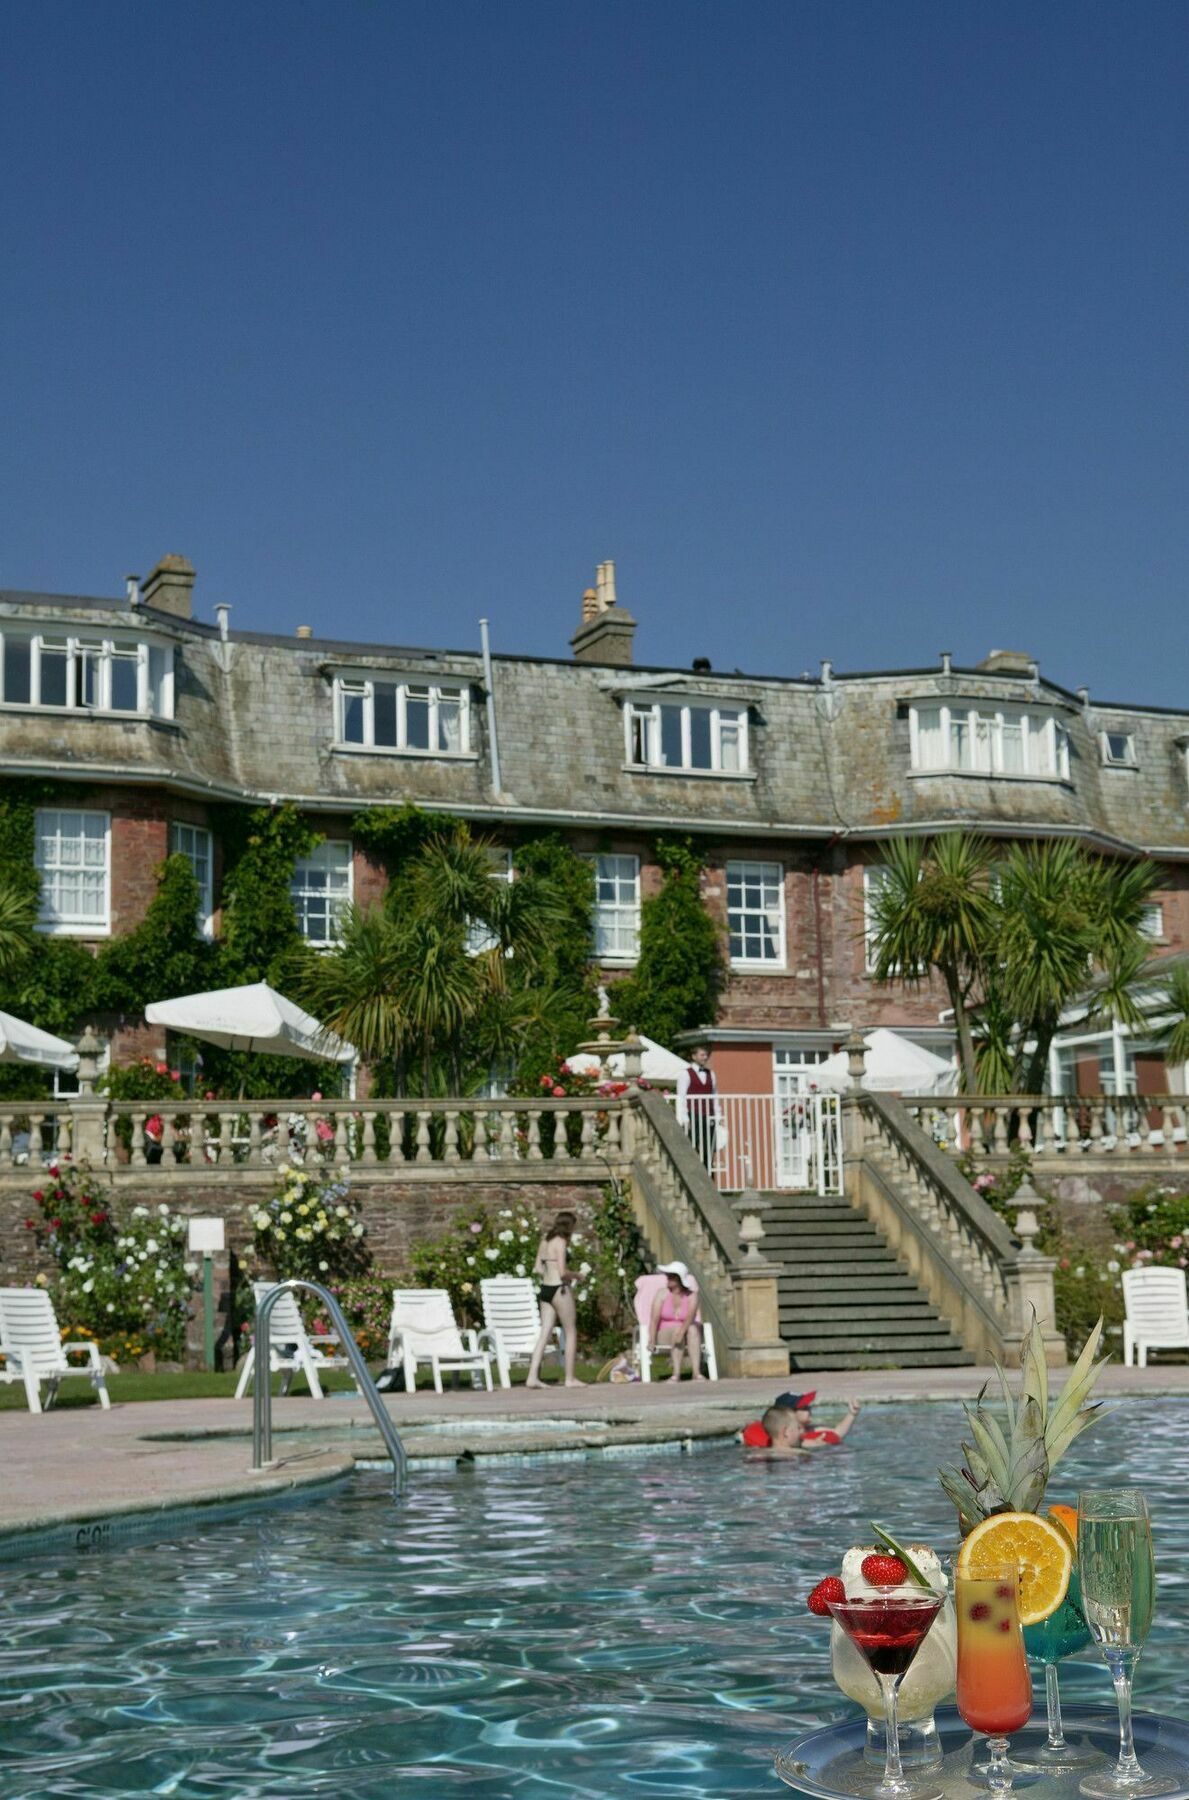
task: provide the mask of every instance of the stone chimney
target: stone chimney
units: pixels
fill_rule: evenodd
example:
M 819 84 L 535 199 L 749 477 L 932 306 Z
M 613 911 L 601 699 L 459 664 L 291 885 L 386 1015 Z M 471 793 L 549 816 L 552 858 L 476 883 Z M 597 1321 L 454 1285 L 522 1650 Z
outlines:
M 977 666 L 981 672 L 1032 677 L 1035 671 L 1035 660 L 1029 653 L 1008 650 L 994 649 Z
M 575 660 L 625 667 L 633 663 L 633 644 L 636 622 L 628 612 L 618 606 L 616 596 L 614 562 L 608 561 L 597 566 L 595 587 L 583 593 L 581 623 L 570 640 Z
M 178 555 L 168 555 L 163 557 L 146 579 L 141 592 L 141 604 L 178 617 L 188 619 L 192 617 L 192 593 L 196 576 L 194 565 L 185 557 Z

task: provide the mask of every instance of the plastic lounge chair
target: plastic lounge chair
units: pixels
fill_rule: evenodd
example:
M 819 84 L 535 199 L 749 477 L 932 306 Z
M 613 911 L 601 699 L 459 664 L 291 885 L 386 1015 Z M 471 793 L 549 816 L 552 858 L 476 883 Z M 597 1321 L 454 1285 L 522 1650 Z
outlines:
M 1124 1361 L 1130 1367 L 1137 1359 L 1139 1367 L 1146 1367 L 1148 1349 L 1189 1348 L 1189 1311 L 1185 1270 L 1160 1267 L 1127 1270 L 1122 1277 L 1125 1303 L 1124 1342 Z
M 98 1346 L 94 1341 L 63 1343 L 50 1295 L 40 1288 L 0 1287 L 0 1380 L 24 1382 L 29 1410 L 35 1414 L 43 1411 L 40 1392 L 42 1382 L 47 1385 L 46 1411 L 53 1405 L 61 1380 L 86 1376 L 96 1390 L 103 1410 L 111 1407 Z M 69 1363 L 68 1356 L 74 1352 L 83 1352 L 89 1360 L 84 1367 Z
M 474 1375 L 482 1373 L 487 1390 L 492 1391 L 491 1352 L 480 1348 L 474 1330 L 460 1331 L 455 1320 L 449 1294 L 445 1289 L 394 1290 L 387 1361 L 390 1367 L 403 1364 L 407 1392 L 415 1389 L 417 1364 L 430 1364 L 435 1390 L 442 1394 L 442 1370 L 468 1370 Z
M 319 1334 L 312 1339 L 302 1319 L 295 1293 L 291 1290 L 281 1294 L 273 1306 L 269 1318 L 269 1374 L 280 1371 L 282 1375 L 281 1394 L 288 1394 L 295 1375 L 304 1373 L 312 1398 L 323 1399 L 319 1372 L 350 1367 L 345 1355 L 326 1354 L 323 1345 L 339 1345 L 337 1333 Z M 245 1395 L 255 1374 L 256 1346 L 253 1342 L 241 1370 L 235 1393 L 237 1400 Z M 256 1281 L 252 1289 L 256 1305 L 276 1284 Z
M 659 1274 L 647 1274 L 636 1278 L 635 1310 L 637 1322 L 637 1350 L 641 1381 L 651 1382 L 651 1364 L 654 1357 L 672 1356 L 671 1348 L 660 1343 L 650 1355 L 648 1348 L 648 1338 L 652 1306 L 656 1293 L 666 1286 L 666 1276 Z M 710 1323 L 703 1319 L 699 1308 L 696 1315 L 702 1331 L 702 1358 L 705 1370 L 711 1380 L 718 1380 L 717 1359 L 713 1329 Z M 683 1355 L 689 1356 L 688 1346 L 683 1346 Z
M 539 1334 L 541 1321 L 535 1285 L 531 1279 L 507 1275 L 484 1278 L 480 1283 L 485 1328 L 478 1335 L 477 1343 L 480 1350 L 487 1348 L 494 1356 L 502 1388 L 510 1387 L 510 1366 L 512 1362 L 529 1362 Z M 555 1326 L 546 1347 L 546 1354 L 562 1354 L 562 1334 L 560 1326 Z

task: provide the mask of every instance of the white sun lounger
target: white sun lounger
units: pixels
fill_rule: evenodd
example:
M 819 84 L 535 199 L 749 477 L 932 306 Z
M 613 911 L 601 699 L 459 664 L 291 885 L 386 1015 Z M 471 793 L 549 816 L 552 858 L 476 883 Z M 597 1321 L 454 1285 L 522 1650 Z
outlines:
M 1137 1360 L 1140 1367 L 1146 1367 L 1148 1349 L 1189 1348 L 1189 1307 L 1185 1270 L 1165 1267 L 1126 1270 L 1122 1278 L 1125 1305 L 1124 1360 L 1129 1367 Z
M 304 1374 L 312 1397 L 319 1399 L 324 1397 L 318 1374 L 350 1367 L 346 1355 L 326 1353 L 322 1346 L 340 1344 L 337 1334 L 320 1334 L 311 1338 L 304 1325 L 294 1292 L 290 1290 L 281 1294 L 272 1307 L 269 1317 L 269 1375 L 280 1370 L 282 1374 L 282 1394 L 287 1395 L 296 1374 Z M 253 1343 L 241 1370 L 235 1396 L 238 1400 L 245 1395 L 254 1376 L 256 1363 L 256 1347 Z M 275 1284 L 267 1282 L 252 1283 L 256 1306 Z
M 40 1392 L 42 1382 L 47 1386 L 46 1410 L 52 1406 L 62 1379 L 85 1377 L 95 1386 L 103 1410 L 111 1407 L 97 1344 L 92 1340 L 64 1344 L 50 1295 L 40 1288 L 8 1287 L 0 1289 L 0 1381 L 24 1383 L 29 1411 L 40 1414 L 43 1410 Z M 82 1352 L 89 1358 L 83 1367 L 68 1362 L 69 1353 Z
M 442 1370 L 464 1370 L 482 1374 L 487 1390 L 492 1391 L 491 1352 L 481 1349 L 474 1330 L 460 1331 L 455 1320 L 449 1294 L 445 1289 L 407 1290 L 396 1289 L 394 1293 L 389 1337 L 388 1366 L 403 1365 L 407 1391 L 415 1389 L 417 1365 L 424 1362 L 430 1364 L 435 1390 L 442 1393 Z
M 541 1322 L 536 1289 L 532 1280 L 526 1277 L 500 1275 L 480 1280 L 480 1287 L 485 1325 L 477 1340 L 479 1349 L 489 1349 L 494 1355 L 502 1388 L 510 1387 L 510 1366 L 512 1362 L 529 1362 L 539 1334 Z M 561 1355 L 562 1334 L 559 1326 L 555 1326 L 545 1352 Z

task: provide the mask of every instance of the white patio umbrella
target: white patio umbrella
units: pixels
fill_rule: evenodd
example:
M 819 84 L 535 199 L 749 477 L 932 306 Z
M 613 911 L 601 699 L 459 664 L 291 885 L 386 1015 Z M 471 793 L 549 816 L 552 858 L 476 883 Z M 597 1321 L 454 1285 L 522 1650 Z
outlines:
M 953 1093 L 958 1075 L 951 1063 L 895 1032 L 884 1028 L 878 1028 L 865 1035 L 866 1055 L 864 1086 L 873 1091 L 936 1095 Z M 840 1050 L 813 1069 L 813 1078 L 820 1087 L 844 1092 L 849 1089 L 848 1057 Z
M 70 1071 L 77 1067 L 78 1053 L 69 1042 L 42 1030 L 0 1010 L 0 1062 L 23 1062 L 57 1070 Z
M 264 982 L 184 996 L 150 1004 L 145 1008 L 145 1020 L 229 1050 L 264 1053 L 317 1061 L 351 1062 L 356 1057 L 353 1047 L 325 1028 L 313 1017 Z
M 646 1080 L 656 1082 L 675 1082 L 686 1065 L 680 1057 L 655 1041 L 641 1034 L 639 1041 L 643 1047 L 641 1059 L 641 1074 Z M 592 1053 L 586 1052 L 567 1058 L 570 1068 L 578 1073 L 597 1073 L 601 1066 L 599 1059 Z M 621 1051 L 608 1058 L 608 1065 L 612 1079 L 624 1080 L 625 1056 Z

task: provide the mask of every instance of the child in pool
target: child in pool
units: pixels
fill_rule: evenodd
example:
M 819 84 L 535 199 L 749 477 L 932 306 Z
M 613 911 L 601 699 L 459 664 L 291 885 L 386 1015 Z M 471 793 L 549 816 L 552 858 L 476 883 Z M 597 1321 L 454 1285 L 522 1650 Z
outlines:
M 742 1435 L 744 1446 L 754 1449 L 776 1449 L 782 1456 L 794 1450 L 806 1451 L 840 1444 L 849 1432 L 860 1410 L 860 1403 L 851 1399 L 846 1413 L 834 1428 L 816 1428 L 812 1425 L 811 1410 L 817 1391 L 801 1394 L 781 1394 L 760 1420 L 745 1427 Z

